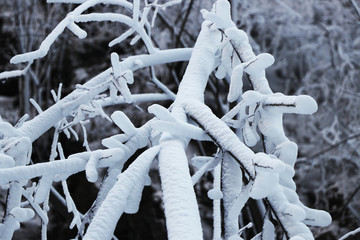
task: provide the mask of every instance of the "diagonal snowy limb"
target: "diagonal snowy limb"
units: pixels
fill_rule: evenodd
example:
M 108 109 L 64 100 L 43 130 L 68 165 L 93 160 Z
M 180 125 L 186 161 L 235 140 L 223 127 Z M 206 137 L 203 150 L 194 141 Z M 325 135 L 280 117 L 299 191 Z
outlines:
M 198 101 L 189 101 L 182 104 L 186 113 L 196 121 L 200 126 L 204 128 L 205 132 L 217 143 L 222 150 L 228 152 L 234 157 L 247 173 L 250 177 L 255 178 L 255 171 L 253 165 L 252 159 L 255 155 L 245 144 L 241 142 L 234 132 L 222 121 L 214 115 L 210 109 L 204 104 Z
M 356 229 L 347 233 L 340 238 L 339 240 L 345 240 L 354 235 L 358 235 L 359 232 L 360 234 L 360 227 Z
M 125 210 L 127 203 L 129 194 L 131 193 L 134 184 L 144 182 L 144 176 L 148 173 L 151 163 L 158 153 L 160 148 L 159 146 L 147 150 L 138 157 L 129 167 L 124 173 L 120 174 L 116 183 L 113 187 L 100 207 L 89 227 L 86 234 L 83 239 L 88 240 L 97 239 L 110 240 L 113 235 L 116 225 L 120 217 Z
M 88 211 L 85 216 L 85 220 L 83 220 L 81 229 L 84 229 L 87 224 L 91 221 L 107 195 L 111 189 L 117 181 L 117 177 L 121 172 L 123 165 L 122 163 L 113 166 L 109 168 L 106 177 L 102 183 L 96 199 L 93 205 Z M 145 124 L 142 127 L 138 128 L 136 135 L 127 140 L 128 141 L 124 144 L 125 157 L 124 155 L 123 161 L 126 162 L 137 150 L 142 148 L 146 146 L 148 142 L 148 139 L 151 133 L 150 123 L 154 120 L 150 120 Z
M 70 114 L 73 109 L 81 105 L 90 101 L 92 96 L 84 96 L 83 90 L 77 89 L 67 96 L 31 120 L 24 123 L 18 130 L 33 141 L 35 140 L 59 121 Z M 193 49 L 186 48 L 182 49 L 163 50 L 151 55 L 141 55 L 129 57 L 121 62 L 122 66 L 122 69 L 128 69 L 134 71 L 140 68 L 148 67 L 148 66 L 181 61 L 187 61 L 190 57 L 192 50 Z M 112 69 L 110 68 L 88 81 L 84 86 L 88 88 L 94 87 L 106 81 L 111 75 Z M 71 104 L 71 108 L 63 109 L 66 104 Z M 142 63 L 141 67 L 136 64 L 139 59 Z M 96 94 L 101 93 L 100 89 Z
M 160 140 L 161 149 L 159 155 L 159 164 L 162 187 L 168 238 L 172 240 L 176 239 L 180 240 L 187 239 L 193 240 L 203 238 L 199 212 L 189 170 L 188 163 L 185 152 L 185 148 L 188 143 L 187 139 L 176 138 L 166 131 L 162 136 Z M 215 59 L 215 54 L 217 50 L 217 46 L 221 39 L 219 32 L 209 30 L 209 22 L 204 22 L 202 28 L 195 45 L 193 53 L 179 88 L 177 96 L 173 105 L 171 114 L 179 121 L 186 121 L 186 115 L 180 103 L 194 99 L 198 101 L 203 101 L 204 97 L 204 92 L 208 78 L 214 67 Z
M 113 47 L 115 45 L 120 43 L 126 39 L 133 34 L 135 30 L 131 28 L 118 37 L 112 40 L 108 45 L 109 47 Z

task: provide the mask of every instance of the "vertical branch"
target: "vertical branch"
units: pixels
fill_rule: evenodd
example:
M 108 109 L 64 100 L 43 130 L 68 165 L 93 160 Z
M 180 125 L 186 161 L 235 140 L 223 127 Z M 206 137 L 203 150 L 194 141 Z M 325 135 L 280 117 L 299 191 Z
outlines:
M 214 229 L 213 234 L 213 239 L 216 240 L 220 240 L 221 238 L 221 200 L 219 199 L 214 199 L 213 202 L 213 225 Z M 221 191 L 221 164 L 219 164 L 215 167 L 214 172 L 214 178 L 213 189 L 220 191 Z
M 164 132 L 160 140 L 161 148 L 159 155 L 159 164 L 162 186 L 166 220 L 169 239 L 202 239 L 202 230 L 198 208 L 189 170 L 188 163 L 185 152 L 185 148 L 188 143 L 187 139 L 181 139 L 173 137 L 169 132 Z M 204 22 L 188 66 L 181 82 L 177 96 L 173 105 L 171 114 L 179 120 L 186 121 L 186 115 L 181 105 L 182 102 L 192 99 L 204 102 L 204 92 L 208 78 L 213 69 L 217 47 L 222 37 L 218 31 L 210 31 L 208 22 Z
M 222 165 L 222 188 L 224 195 L 223 199 L 224 211 L 225 234 L 225 238 L 228 239 L 233 236 L 237 236 L 239 227 L 238 220 L 238 216 L 232 217 L 231 211 L 231 207 L 235 200 L 238 194 L 240 193 L 242 184 L 242 174 L 241 170 L 239 166 L 235 161 L 229 154 L 230 153 L 225 153 L 223 158 Z

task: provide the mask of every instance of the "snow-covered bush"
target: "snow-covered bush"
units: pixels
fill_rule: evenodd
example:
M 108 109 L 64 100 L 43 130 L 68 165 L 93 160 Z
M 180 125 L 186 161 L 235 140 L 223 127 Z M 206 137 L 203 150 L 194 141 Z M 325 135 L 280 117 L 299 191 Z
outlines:
M 112 52 L 109 57 L 109 68 L 83 84 L 77 84 L 71 93 L 61 99 L 61 84 L 57 92 L 51 91 L 55 103 L 44 111 L 32 100 L 39 114 L 29 121 L 27 114 L 14 126 L 4 121 L 0 123 L 0 139 L 1 155 L 0 184 L 8 190 L 5 215 L 0 228 L 1 239 L 10 239 L 23 221 L 28 221 L 36 215 L 40 218 L 42 226 L 41 235 L 43 240 L 47 238 L 46 231 L 49 221 L 49 193 L 53 192 L 74 216 L 69 228 L 77 227 L 77 239 L 111 239 L 119 219 L 125 213 L 136 213 L 139 209 L 143 188 L 153 183 L 148 170 L 156 164 L 159 170 L 168 239 L 203 239 L 203 231 L 194 186 L 206 172 L 213 171 L 213 187 L 207 194 L 213 201 L 213 239 L 269 239 L 282 238 L 296 240 L 314 238 L 308 226 L 328 226 L 332 219 L 327 212 L 308 208 L 300 202 L 293 179 L 298 146 L 286 137 L 283 127 L 283 113 L 311 114 L 317 111 L 318 106 L 314 99 L 306 95 L 291 96 L 272 92 L 264 70 L 274 63 L 274 57 L 268 53 L 254 54 L 247 33 L 237 28 L 231 18 L 229 1 L 216 0 L 211 11 L 202 10 L 203 22 L 194 48 L 159 49 L 154 43 L 151 30 L 160 12 L 180 1 L 175 0 L 162 3 L 158 1 L 90 0 L 51 0 L 57 2 L 77 4 L 42 42 L 37 50 L 17 55 L 11 59 L 11 64 L 26 63 L 25 69 L 0 73 L 0 78 L 5 79 L 27 74 L 33 63 L 47 55 L 58 37 L 67 29 L 79 38 L 86 38 L 88 33 L 81 28 L 83 23 L 108 21 L 121 23 L 127 26 L 127 30 L 109 43 L 109 47 L 122 43 L 130 38 L 130 45 L 145 45 L 146 53 L 120 58 L 118 53 Z M 85 172 L 87 181 L 91 183 L 98 183 L 104 168 L 105 172 L 96 200 L 86 213 L 80 212 L 68 189 L 67 180 L 76 173 Z M 189 61 L 176 94 L 157 78 L 155 66 L 168 64 L 180 61 Z M 102 117 L 103 121 L 113 122 L 123 133 L 112 134 L 101 140 L 102 148 L 94 149 L 88 144 L 86 126 L 97 117 Z M 147 111 L 155 116 L 140 127 L 135 127 L 129 116 L 119 109 L 108 115 L 104 108 L 109 106 L 137 104 L 142 102 L 153 103 Z M 33 164 L 31 160 L 32 143 L 51 128 L 55 128 L 48 162 Z M 131 85 L 137 85 L 135 71 L 148 68 L 151 72 L 151 80 L 163 93 L 131 93 Z M 229 87 L 226 99 L 220 95 L 205 105 L 205 89 L 214 70 L 217 81 L 225 81 Z M 62 145 L 58 140 L 61 133 L 79 140 L 77 125 L 82 133 L 86 151 L 65 156 Z M 206 156 L 196 156 L 189 161 L 186 152 L 190 141 L 204 142 L 216 145 L 217 151 Z M 245 218 L 244 207 L 251 201 L 255 202 L 259 213 L 250 219 Z M 111 5 L 123 10 L 113 12 L 97 12 L 95 6 L 102 4 Z M 211 105 L 215 103 L 220 105 L 224 113 L 218 116 L 212 112 Z M 53 185 L 58 182 L 62 185 L 63 197 Z M 159 105 L 164 100 L 172 100 L 170 107 Z M 140 152 L 134 161 L 128 164 L 128 159 Z M 253 234 L 245 234 L 246 228 L 254 228 Z M 198 170 L 191 176 L 190 168 L 194 167 Z

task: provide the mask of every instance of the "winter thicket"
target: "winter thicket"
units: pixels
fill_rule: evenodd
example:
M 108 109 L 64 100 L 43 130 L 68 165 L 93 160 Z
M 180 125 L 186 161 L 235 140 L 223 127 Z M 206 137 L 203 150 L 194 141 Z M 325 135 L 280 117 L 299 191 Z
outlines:
M 0 228 L 0 239 L 10 239 L 29 222 L 38 221 L 41 239 L 47 239 L 52 226 L 52 213 L 54 208 L 65 208 L 72 218 L 67 227 L 74 229 L 72 239 L 116 239 L 121 216 L 137 213 L 146 203 L 143 194 L 149 186 L 159 191 L 155 194 L 161 199 L 168 239 L 284 239 L 301 240 L 314 239 L 310 226 L 327 227 L 333 220 L 328 212 L 307 207 L 300 200 L 294 180 L 296 162 L 298 158 L 298 145 L 286 136 L 283 121 L 289 126 L 291 137 L 298 136 L 308 156 L 301 155 L 299 173 L 309 168 L 309 159 L 321 156 L 344 143 L 358 153 L 354 142 L 346 143 L 356 138 L 349 126 L 343 132 L 339 130 L 344 121 L 340 116 L 354 106 L 353 98 L 344 99 L 344 94 L 354 95 L 358 86 L 354 69 L 358 68 L 345 48 L 352 39 L 340 35 L 337 28 L 328 26 L 318 19 L 319 28 L 335 38 L 329 38 L 330 54 L 317 46 L 301 45 L 302 41 L 288 26 L 281 28 L 265 28 L 264 19 L 273 12 L 263 10 L 259 16 L 257 8 L 246 1 L 217 0 L 213 5 L 179 1 L 71 0 L 48 0 L 50 6 L 40 13 L 20 14 L 15 22 L 22 37 L 20 41 L 21 53 L 11 58 L 10 62 L 20 68 L 0 73 L 0 79 L 9 83 L 18 77 L 22 96 L 19 100 L 21 117 L 15 124 L 4 117 L 0 123 L 0 183 L 6 194 L 3 219 Z M 77 82 L 72 82 L 63 61 L 72 53 L 57 51 L 63 41 L 74 41 L 73 45 L 86 52 L 92 38 L 98 39 L 95 44 L 106 41 L 107 49 L 102 59 L 95 57 L 97 67 L 91 75 L 78 68 Z M 266 70 L 274 64 L 275 58 L 265 50 L 297 55 L 302 52 L 299 62 L 282 60 L 267 76 Z M 302 84 L 285 82 L 284 93 L 272 91 L 270 77 L 280 80 L 283 75 L 301 78 Z M 288 24 L 296 24 L 296 19 L 307 18 L 296 11 L 298 6 L 287 5 L 285 1 L 274 1 L 280 7 L 274 11 L 285 11 L 293 17 Z M 85 199 L 92 190 L 97 193 L 89 197 L 91 204 L 85 209 L 74 197 L 69 184 L 79 184 Z M 43 38 L 34 37 L 34 33 L 45 29 L 28 29 L 24 23 L 44 21 L 42 14 L 46 14 L 48 31 Z M 322 118 L 330 118 L 324 113 L 318 117 L 311 117 L 318 109 L 318 105 L 311 95 L 334 111 L 328 127 Z M 304 21 L 302 38 L 313 38 L 324 44 L 324 39 Z M 340 92 L 320 80 L 330 76 L 344 77 Z M 35 142 L 46 135 L 51 143 L 41 148 L 47 155 L 35 151 Z M 312 141 L 331 143 L 310 154 L 309 147 Z M 331 59 L 330 65 L 315 61 L 319 53 Z M 211 214 L 211 230 L 204 222 L 204 212 Z M 196 6 L 204 8 L 194 16 L 190 16 L 190 10 Z M 295 39 L 287 45 L 280 38 L 285 35 Z M 347 100 L 347 109 L 336 109 L 337 105 Z M 321 141 L 309 138 L 319 131 L 322 136 Z M 69 66 L 94 60 L 76 59 Z M 68 151 L 65 138 L 77 146 Z M 345 155 L 334 155 L 335 167 Z M 211 202 L 211 209 L 204 210 L 202 201 Z M 72 38 L 78 38 L 88 43 L 82 46 Z M 169 33 L 176 39 L 171 45 L 167 38 Z M 298 72 L 288 72 L 291 65 L 298 67 Z M 352 1 L 355 13 L 359 15 L 359 7 Z M 302 131 L 299 125 L 306 121 L 307 129 Z M 307 189 L 312 187 L 310 179 L 305 179 Z M 15 1 L 14 7 L 22 7 L 22 1 Z M 353 111 L 350 120 L 355 121 L 358 115 Z M 314 14 L 324 8 L 313 6 Z M 201 18 L 201 29 L 194 24 Z M 325 164 L 315 161 L 311 166 Z M 60 20 L 55 17 L 64 12 Z M 298 119 L 292 115 L 305 115 Z M 29 103 L 38 111 L 34 113 Z M 318 12 L 319 19 L 325 15 Z M 46 86 L 47 93 L 40 86 Z

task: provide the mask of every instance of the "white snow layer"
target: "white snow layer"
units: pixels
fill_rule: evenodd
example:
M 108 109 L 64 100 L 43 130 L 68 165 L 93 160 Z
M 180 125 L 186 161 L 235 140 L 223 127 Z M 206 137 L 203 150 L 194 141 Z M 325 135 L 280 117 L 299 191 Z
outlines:
M 222 164 L 222 188 L 223 194 L 224 218 L 225 238 L 236 237 L 236 239 L 239 239 L 238 232 L 239 225 L 238 220 L 238 216 L 243 206 L 246 202 L 249 197 L 248 194 L 248 189 L 242 192 L 242 185 L 243 187 L 242 178 L 242 173 L 240 168 L 234 159 L 227 153 L 223 153 Z
M 114 122 L 127 136 L 131 137 L 135 135 L 137 131 L 135 127 L 132 123 L 131 121 L 123 112 L 119 111 L 115 111 L 111 116 L 111 118 Z
M 148 173 L 151 163 L 158 153 L 161 147 L 157 146 L 158 147 L 153 147 L 147 150 L 138 157 L 127 169 L 127 170 L 120 174 L 117 181 L 110 191 L 100 207 L 90 225 L 84 238 L 84 240 L 101 239 L 106 240 L 111 239 L 117 223 L 121 215 L 122 215 L 126 208 L 133 209 L 133 206 L 127 206 L 133 204 L 132 201 L 138 203 L 140 202 L 141 194 L 131 194 L 132 191 L 142 191 L 144 184 L 144 176 Z
M 161 149 L 159 155 L 159 166 L 162 185 L 166 222 L 168 233 L 168 238 L 172 240 L 177 239 L 188 239 L 190 240 L 203 238 L 201 225 L 198 207 L 189 171 L 188 163 L 184 149 L 188 141 L 172 137 L 170 133 L 164 132 L 160 139 Z M 172 107 L 172 114 L 178 121 L 187 121 L 186 116 L 180 103 L 194 99 L 199 101 L 203 101 L 204 97 L 204 91 L 207 83 L 208 77 L 214 68 L 215 58 L 215 54 L 217 50 L 217 46 L 221 39 L 220 33 L 209 29 L 209 22 L 205 22 L 196 42 L 192 55 L 185 73 L 182 80 L 174 103 Z
M 216 240 L 221 240 L 221 221 L 222 223 L 221 214 L 221 200 L 219 199 L 223 198 L 223 194 L 221 191 L 221 164 L 219 164 L 215 167 L 214 172 L 214 176 L 213 189 L 209 191 L 208 195 L 211 199 L 211 196 L 210 191 L 217 191 L 213 194 L 217 196 L 212 196 L 214 200 L 213 201 L 213 229 L 214 227 L 213 234 L 213 239 Z
M 193 118 L 203 127 L 205 131 L 220 147 L 223 151 L 227 151 L 234 156 L 244 168 L 250 176 L 255 176 L 255 173 L 253 165 L 252 160 L 251 160 L 254 155 L 254 153 L 240 141 L 234 132 L 222 121 L 214 115 L 210 109 L 204 104 L 200 102 L 196 101 L 188 101 L 183 103 L 183 106 L 187 114 L 188 114 Z
M 104 82 L 111 77 L 112 69 L 111 67 L 102 73 L 96 76 L 87 82 L 83 87 L 90 88 L 98 87 L 93 91 L 91 96 L 88 91 L 78 89 L 73 92 L 53 105 L 48 109 L 29 121 L 27 121 L 18 129 L 21 134 L 28 137 L 33 141 L 35 140 L 59 121 L 63 119 L 63 117 L 70 115 L 73 110 L 82 104 L 90 102 L 93 98 L 106 89 L 97 88 Z M 145 67 L 161 64 L 179 61 L 185 61 L 189 60 L 192 49 L 173 49 L 169 50 L 164 50 L 148 55 L 148 54 L 133 56 L 127 58 L 121 62 L 121 69 L 128 69 L 132 71 Z M 144 64 L 141 66 L 134 63 L 140 61 Z
M 210 140 L 210 139 L 203 130 L 198 127 L 182 121 L 178 120 L 174 117 L 163 107 L 157 104 L 149 106 L 148 111 L 154 114 L 160 121 L 154 121 L 151 125 L 153 129 L 159 133 L 162 132 L 170 132 L 173 137 L 189 138 L 199 140 Z

